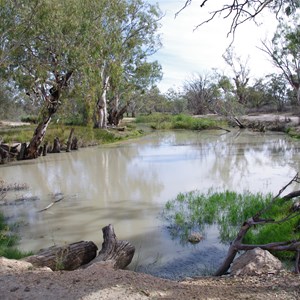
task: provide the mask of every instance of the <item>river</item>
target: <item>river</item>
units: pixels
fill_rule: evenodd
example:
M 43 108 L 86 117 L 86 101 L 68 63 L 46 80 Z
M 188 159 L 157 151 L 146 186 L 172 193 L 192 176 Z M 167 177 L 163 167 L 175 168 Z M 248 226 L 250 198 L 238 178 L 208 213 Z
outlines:
M 194 132 L 188 131 L 166 132 L 156 132 L 139 139 L 108 146 L 92 147 L 69 153 L 51 154 L 36 160 L 17 162 L 0 166 L 0 178 L 10 183 L 25 183 L 29 185 L 29 191 L 11 192 L 6 199 L 20 199 L 16 202 L 7 202 L 0 207 L 9 221 L 18 223 L 21 237 L 20 249 L 34 251 L 54 245 L 61 245 L 82 240 L 93 240 L 100 248 L 102 241 L 102 227 L 112 223 L 118 239 L 129 240 L 136 248 L 136 254 L 129 268 L 167 278 L 179 278 L 206 274 L 216 269 L 226 253 L 227 245 L 219 244 L 217 227 L 212 226 L 207 230 L 204 240 L 195 245 L 182 245 L 181 241 L 171 239 L 165 223 L 161 215 L 165 203 L 181 192 L 187 192 L 195 189 L 205 192 L 211 189 L 218 191 L 226 190 L 260 192 L 276 192 L 292 178 L 300 168 L 300 142 L 289 139 L 286 135 L 274 133 L 256 133 L 247 131 L 224 133 L 224 131 L 206 131 Z M 54 200 L 61 199 L 47 210 L 39 212 Z

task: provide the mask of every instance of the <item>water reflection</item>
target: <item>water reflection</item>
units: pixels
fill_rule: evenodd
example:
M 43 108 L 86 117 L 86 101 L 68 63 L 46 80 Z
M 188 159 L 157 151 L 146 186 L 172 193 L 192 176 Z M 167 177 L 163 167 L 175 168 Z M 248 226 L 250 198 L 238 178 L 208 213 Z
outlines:
M 191 248 L 182 247 L 178 242 L 172 241 L 163 226 L 160 214 L 165 203 L 176 196 L 179 192 L 186 192 L 197 189 L 205 192 L 212 188 L 216 190 L 228 189 L 240 192 L 245 190 L 271 192 L 275 192 L 299 170 L 299 143 L 291 140 L 283 135 L 253 133 L 245 131 L 225 134 L 221 131 L 211 131 L 193 132 L 179 131 L 177 132 L 157 132 L 138 140 L 128 142 L 115 146 L 107 146 L 82 149 L 77 152 L 65 153 L 43 157 L 35 161 L 24 161 L 0 167 L 0 177 L 9 182 L 27 182 L 32 189 L 28 192 L 20 192 L 18 196 L 37 197 L 38 201 L 26 201 L 20 205 L 5 205 L 0 207 L 12 220 L 21 222 L 22 247 L 26 250 L 35 250 L 55 244 L 60 244 L 83 240 L 92 240 L 100 245 L 102 241 L 101 228 L 110 223 L 114 225 L 118 237 L 130 240 L 137 248 L 136 258 L 132 265 L 144 270 L 159 257 L 159 264 L 173 265 L 172 261 L 179 258 L 183 261 L 191 252 Z M 216 231 L 212 229 L 205 240 L 192 248 L 193 251 L 208 251 L 212 247 L 224 253 L 225 249 L 219 243 Z M 38 211 L 50 204 L 54 193 L 64 193 L 64 199 L 53 206 L 49 210 L 39 213 Z M 198 264 L 208 263 L 198 259 Z M 150 272 L 156 272 L 152 267 Z

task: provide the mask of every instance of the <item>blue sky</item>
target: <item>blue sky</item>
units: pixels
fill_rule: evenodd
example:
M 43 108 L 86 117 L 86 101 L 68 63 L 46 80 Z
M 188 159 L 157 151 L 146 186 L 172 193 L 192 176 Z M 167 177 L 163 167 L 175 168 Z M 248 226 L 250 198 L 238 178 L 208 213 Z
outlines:
M 200 0 L 194 0 L 191 5 L 184 10 L 175 18 L 175 13 L 179 11 L 184 4 L 186 0 L 148 0 L 149 3 L 158 3 L 162 11 L 165 15 L 161 21 L 162 26 L 159 32 L 161 36 L 163 47 L 151 58 L 159 61 L 162 66 L 164 75 L 163 79 L 158 85 L 161 91 L 165 92 L 170 88 L 178 89 L 182 86 L 185 80 L 187 80 L 197 73 L 206 73 L 215 68 L 225 72 L 225 74 L 230 75 L 230 69 L 226 64 L 222 56 L 226 49 L 232 41 L 232 36 L 226 37 L 230 27 L 230 20 L 219 17 L 195 30 L 194 29 L 200 22 L 209 17 L 209 12 L 213 10 L 216 5 L 216 0 L 208 1 L 205 8 L 200 8 Z M 248 65 L 251 70 L 250 76 L 255 77 L 259 77 L 271 73 L 274 69 L 268 57 L 260 50 L 256 48 L 261 46 L 260 41 L 266 38 L 271 39 L 276 28 L 277 22 L 274 16 L 269 13 L 265 13 L 256 20 L 262 25 L 257 26 L 252 22 L 248 22 L 240 26 L 237 30 L 235 37 L 234 46 L 236 54 L 245 60 L 249 57 Z

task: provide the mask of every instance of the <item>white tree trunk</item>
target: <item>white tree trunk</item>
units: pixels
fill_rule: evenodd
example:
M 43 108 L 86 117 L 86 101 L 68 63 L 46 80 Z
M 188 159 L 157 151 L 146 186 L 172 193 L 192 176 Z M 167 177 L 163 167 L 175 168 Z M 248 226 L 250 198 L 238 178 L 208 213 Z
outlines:
M 108 84 L 109 80 L 109 76 L 107 76 L 104 81 L 103 87 L 102 89 L 102 93 L 97 103 L 97 110 L 98 118 L 97 127 L 100 128 L 107 128 L 107 101 L 106 97 L 109 86 Z

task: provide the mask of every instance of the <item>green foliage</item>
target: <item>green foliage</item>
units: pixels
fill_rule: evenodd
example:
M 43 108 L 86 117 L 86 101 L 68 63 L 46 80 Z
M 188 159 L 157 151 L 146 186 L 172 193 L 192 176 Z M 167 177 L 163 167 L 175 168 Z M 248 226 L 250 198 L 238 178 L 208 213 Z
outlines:
M 287 22 L 281 21 L 278 26 L 276 32 L 273 37 L 271 46 L 267 45 L 267 43 L 263 43 L 264 48 L 262 50 L 269 55 L 273 62 L 274 66 L 278 68 L 287 81 L 295 91 L 297 98 L 298 104 L 300 99 L 299 84 L 299 76 L 300 48 L 300 35 L 299 22 L 300 18 L 299 14 L 295 14 L 289 18 Z M 277 81 L 276 85 L 280 84 L 280 88 L 281 90 L 285 88 L 281 83 Z
M 55 137 L 58 137 L 62 145 L 67 143 L 71 128 L 75 128 L 74 135 L 77 137 L 79 146 L 82 147 L 93 145 L 111 143 L 127 139 L 141 136 L 143 132 L 138 130 L 133 126 L 127 126 L 126 131 L 120 131 L 112 129 L 110 130 L 105 130 L 93 128 L 90 126 L 68 126 L 60 124 L 51 124 L 48 129 L 44 141 L 52 144 Z M 23 126 L 25 127 L 0 130 L 0 134 L 2 138 L 4 143 L 23 142 L 27 142 L 31 139 L 33 127 L 31 126 Z
M 183 129 L 200 130 L 209 129 L 217 127 L 219 122 L 216 121 L 212 119 L 206 118 L 196 118 L 188 115 L 180 114 L 181 115 L 174 116 L 172 120 L 172 124 L 171 128 L 176 129 Z
M 290 203 L 278 198 L 270 207 L 272 195 L 253 194 L 249 192 L 241 194 L 229 191 L 218 193 L 209 192 L 208 194 L 204 194 L 197 191 L 193 191 L 185 194 L 180 193 L 175 199 L 167 202 L 162 216 L 168 221 L 171 235 L 175 238 L 180 238 L 182 242 L 186 242 L 187 234 L 192 230 L 204 231 L 207 225 L 217 224 L 219 229 L 220 239 L 223 243 L 227 243 L 233 240 L 236 236 L 243 222 L 252 217 L 259 211 L 265 210 L 261 217 L 267 219 L 281 220 L 290 213 Z M 300 238 L 300 231 L 297 229 L 300 223 L 300 215 L 285 222 L 277 224 L 269 224 L 262 226 L 258 226 L 248 231 L 243 242 L 251 244 L 263 244 L 273 242 L 280 242 L 298 239 Z M 276 255 L 283 257 L 291 257 L 291 253 L 280 253 Z
M 175 115 L 164 114 L 158 113 L 154 113 L 149 115 L 136 117 L 136 123 L 145 123 L 150 124 L 153 129 L 177 129 L 196 130 L 213 129 L 224 125 L 224 122 L 219 121 L 209 118 L 198 118 L 191 116 L 183 114 Z
M 7 80 L 29 95 L 34 107 L 39 108 L 41 117 L 46 117 L 47 113 L 56 113 L 57 106 L 63 106 L 65 113 L 61 112 L 62 119 L 67 120 L 68 125 L 87 125 L 91 123 L 97 101 L 104 93 L 109 95 L 108 103 L 108 110 L 114 109 L 118 111 L 120 104 L 124 107 L 130 99 L 130 95 L 137 89 L 147 89 L 162 77 L 160 65 L 156 61 L 148 63 L 148 57 L 154 53 L 161 45 L 157 32 L 161 15 L 158 5 L 153 5 L 141 0 L 129 0 L 93 1 L 83 2 L 79 0 L 60 1 L 56 0 L 44 0 L 32 1 L 26 0 L 16 3 L 6 0 L 0 2 L 0 41 L 3 46 L 0 50 L 0 76 L 4 75 Z M 58 94 L 59 101 L 51 102 L 51 107 L 46 99 L 53 94 L 53 89 L 59 89 Z M 62 78 L 67 74 L 71 74 L 70 80 L 61 87 Z M 123 103 L 114 100 L 119 97 Z M 109 85 L 104 84 L 109 78 Z
M 10 232 L 10 228 L 5 221 L 5 219 L 2 213 L 0 211 L 0 257 L 3 256 L 7 258 L 14 259 L 19 259 L 27 256 L 31 254 L 32 253 L 27 252 L 23 252 L 17 249 L 16 246 L 19 240 L 19 238 L 17 235 L 13 234 Z
M 3 132 L 0 128 L 0 133 L 2 140 L 3 138 L 3 143 L 8 143 L 21 142 L 19 143 L 28 142 L 32 137 L 33 127 L 31 126 L 22 126 L 22 127 L 6 129 L 3 129 Z
M 29 115 L 21 117 L 21 121 L 24 122 L 35 124 L 36 124 L 38 120 L 37 116 L 33 115 Z
M 168 114 L 158 113 L 152 113 L 148 115 L 141 115 L 136 118 L 136 123 L 156 123 L 169 122 L 172 120 L 172 116 Z
M 300 132 L 296 129 L 292 127 L 291 127 L 287 129 L 287 134 L 291 137 L 296 139 L 300 139 Z

